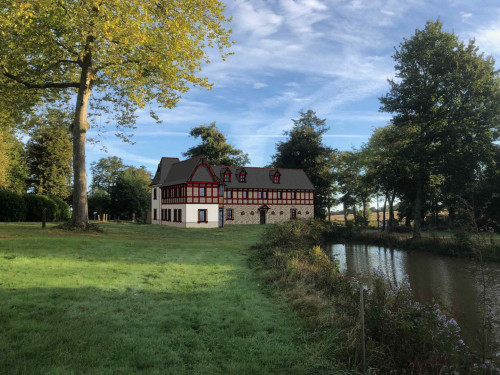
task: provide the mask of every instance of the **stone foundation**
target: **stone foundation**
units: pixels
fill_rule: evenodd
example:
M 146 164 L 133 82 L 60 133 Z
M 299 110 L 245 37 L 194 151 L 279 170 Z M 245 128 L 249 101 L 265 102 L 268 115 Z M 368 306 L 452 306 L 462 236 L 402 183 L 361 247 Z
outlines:
M 268 205 L 269 209 L 266 214 L 266 224 L 283 222 L 291 219 L 291 209 L 297 209 L 297 219 L 309 219 L 314 217 L 314 205 Z M 224 210 L 224 218 L 226 218 L 226 209 L 233 209 L 233 220 L 224 219 L 224 225 L 239 224 L 260 224 L 260 212 L 258 209 L 261 205 L 225 205 Z

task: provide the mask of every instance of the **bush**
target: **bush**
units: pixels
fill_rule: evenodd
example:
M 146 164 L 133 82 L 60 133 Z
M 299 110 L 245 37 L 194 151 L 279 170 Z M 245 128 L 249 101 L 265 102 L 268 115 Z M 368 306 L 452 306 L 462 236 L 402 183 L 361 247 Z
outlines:
M 57 204 L 46 196 L 31 194 L 25 194 L 24 199 L 26 203 L 26 221 L 30 221 L 37 222 L 42 221 L 43 210 L 46 208 L 47 210 L 47 215 L 46 217 L 47 221 L 55 221 L 58 210 Z
M 71 217 L 71 213 L 69 205 L 62 199 L 60 197 L 52 196 L 48 196 L 48 197 L 56 206 L 56 211 L 54 215 L 54 221 L 68 221 Z
M 23 197 L 13 192 L 6 190 L 0 190 L 0 221 L 11 222 L 26 221 L 26 205 Z

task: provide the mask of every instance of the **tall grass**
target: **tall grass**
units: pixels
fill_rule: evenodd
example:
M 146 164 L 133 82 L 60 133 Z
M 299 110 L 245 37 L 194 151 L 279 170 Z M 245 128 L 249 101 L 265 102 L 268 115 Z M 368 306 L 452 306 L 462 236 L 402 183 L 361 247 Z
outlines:
M 346 279 L 339 271 L 337 262 L 320 249 L 321 243 L 329 238 L 331 231 L 327 224 L 316 221 L 295 221 L 274 226 L 264 233 L 262 242 L 253 249 L 252 264 L 262 270 L 269 284 L 285 291 L 292 305 L 306 321 L 309 331 L 321 345 L 321 356 L 327 355 L 342 361 L 350 372 L 359 372 L 360 361 L 359 285 L 354 281 Z M 374 271 L 375 288 L 366 292 L 365 300 L 367 363 L 372 375 L 390 373 L 401 374 L 410 373 L 414 374 L 466 372 L 475 372 L 468 350 L 461 339 L 459 329 L 454 320 L 446 317 L 438 306 L 426 306 L 413 301 L 411 290 L 407 282 L 395 285 L 379 272 Z

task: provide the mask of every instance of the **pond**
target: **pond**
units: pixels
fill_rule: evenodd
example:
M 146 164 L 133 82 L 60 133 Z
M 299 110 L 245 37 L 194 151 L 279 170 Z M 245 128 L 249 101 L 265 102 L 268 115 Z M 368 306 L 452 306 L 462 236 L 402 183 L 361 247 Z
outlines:
M 424 303 L 439 302 L 457 321 L 461 328 L 464 341 L 475 351 L 480 351 L 483 334 L 483 322 L 484 314 L 483 291 L 486 290 L 486 302 L 489 327 L 486 332 L 488 338 L 490 355 L 496 356 L 495 362 L 500 359 L 500 263 L 485 262 L 482 267 L 484 271 L 484 283 L 480 264 L 474 260 L 442 256 L 420 251 L 406 251 L 370 245 L 354 244 L 332 244 L 331 253 L 340 263 L 340 269 L 347 276 L 362 280 L 366 285 L 370 286 L 370 274 L 373 268 L 380 268 L 392 280 L 397 283 L 401 281 L 404 275 L 408 275 L 414 296 L 417 301 Z

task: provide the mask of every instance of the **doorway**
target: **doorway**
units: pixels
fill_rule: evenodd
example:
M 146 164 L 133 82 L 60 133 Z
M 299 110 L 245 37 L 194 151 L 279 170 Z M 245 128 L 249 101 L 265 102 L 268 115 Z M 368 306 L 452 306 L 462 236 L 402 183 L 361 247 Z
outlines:
M 266 210 L 262 209 L 260 211 L 260 224 L 266 224 Z

